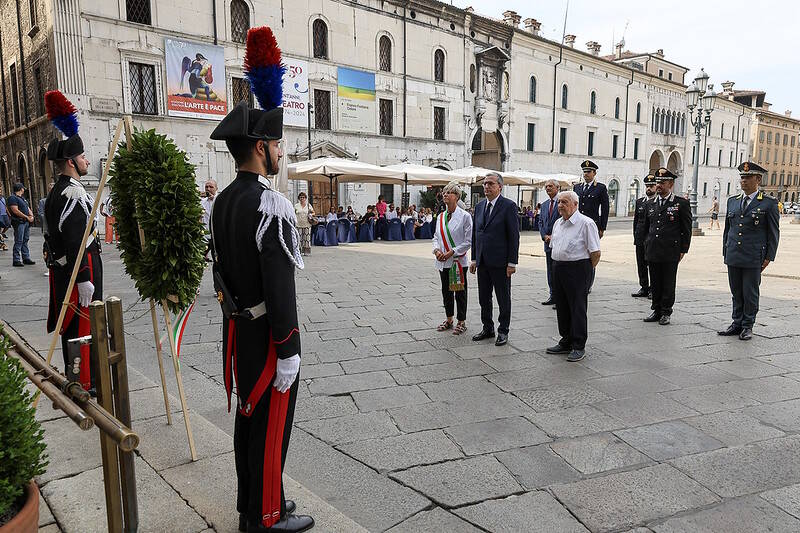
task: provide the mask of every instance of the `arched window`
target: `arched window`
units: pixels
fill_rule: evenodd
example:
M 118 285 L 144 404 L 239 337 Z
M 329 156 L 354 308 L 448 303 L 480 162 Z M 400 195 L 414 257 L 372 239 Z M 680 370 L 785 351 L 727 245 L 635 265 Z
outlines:
M 661 115 L 660 127 L 659 130 L 662 134 L 666 132 L 666 117 L 667 115 L 665 110 L 662 110 Z
M 475 93 L 476 75 L 476 68 L 474 64 L 470 64 L 469 84 L 470 92 L 474 94 Z
M 641 121 L 641 103 L 639 102 L 636 107 L 636 123 L 640 123 Z
M 725 128 L 724 130 L 725 126 L 723 122 L 720 127 L 720 138 L 724 138 L 724 134 Z
M 242 43 L 246 42 L 247 33 L 250 27 L 250 16 L 249 7 L 244 0 L 231 0 L 230 6 L 231 16 L 231 37 L 234 42 Z
M 536 103 L 536 78 L 533 76 L 530 77 L 529 88 L 529 102 L 532 103 Z
M 590 114 L 596 114 L 596 95 L 595 91 L 592 91 L 590 95 L 590 108 L 589 110 Z
M 677 132 L 676 116 L 676 112 L 672 112 L 671 116 L 670 131 L 671 134 L 676 134 Z
M 439 82 L 445 82 L 445 56 L 443 50 L 437 49 L 434 54 L 434 81 Z
M 328 31 L 327 24 L 321 19 L 316 19 L 313 23 L 312 29 L 313 45 L 313 58 L 328 59 Z
M 651 122 L 651 131 L 656 132 L 657 128 L 657 124 L 658 110 L 654 107 L 653 110 Z
M 379 40 L 379 70 L 387 72 L 391 72 L 392 66 L 392 44 L 390 38 L 384 34 Z
M 615 100 L 615 119 L 619 119 L 620 115 L 620 99 L 618 96 Z
M 681 123 L 681 135 L 683 136 L 685 135 L 686 119 L 685 114 L 682 114 Z
M 567 109 L 568 105 L 568 88 L 566 84 L 563 84 L 562 87 L 561 101 L 561 105 L 562 109 Z

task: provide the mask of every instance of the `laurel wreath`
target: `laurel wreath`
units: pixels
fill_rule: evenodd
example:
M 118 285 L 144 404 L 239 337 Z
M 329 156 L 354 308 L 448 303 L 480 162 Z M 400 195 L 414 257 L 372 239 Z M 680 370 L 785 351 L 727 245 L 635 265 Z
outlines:
M 111 196 L 122 259 L 127 273 L 131 276 L 142 299 L 165 300 L 172 312 L 178 312 L 189 305 L 195 298 L 204 272 L 205 229 L 201 220 L 202 210 L 195 181 L 195 167 L 189 163 L 186 153 L 178 148 L 172 140 L 151 130 L 144 131 L 137 129 L 132 134 L 131 147 L 122 146 L 117 150 L 110 173 Z M 144 236 L 144 247 L 140 236 L 140 227 Z

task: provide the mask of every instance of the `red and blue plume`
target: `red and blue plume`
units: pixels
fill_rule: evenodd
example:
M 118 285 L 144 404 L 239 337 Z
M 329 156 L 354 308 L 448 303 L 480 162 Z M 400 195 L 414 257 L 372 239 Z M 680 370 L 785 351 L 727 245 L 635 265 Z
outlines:
M 54 126 L 67 138 L 77 135 L 79 126 L 77 118 L 77 110 L 73 104 L 58 90 L 53 90 L 45 93 L 44 97 L 47 116 Z
M 282 106 L 282 95 L 283 77 L 286 69 L 281 60 L 281 52 L 271 28 L 265 26 L 255 28 L 251 28 L 247 35 L 246 51 L 244 59 L 244 69 L 252 91 L 263 110 L 270 110 Z

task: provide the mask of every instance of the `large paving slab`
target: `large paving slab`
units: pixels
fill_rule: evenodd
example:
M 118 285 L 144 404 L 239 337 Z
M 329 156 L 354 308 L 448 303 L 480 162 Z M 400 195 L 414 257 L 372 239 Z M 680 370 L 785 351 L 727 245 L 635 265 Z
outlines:
M 427 404 L 392 409 L 388 412 L 402 432 L 409 432 L 441 428 L 474 422 L 479 422 L 518 415 L 532 415 L 533 411 L 525 404 L 515 397 L 508 395 L 497 395 L 485 397 L 471 397 L 458 400 L 434 402 Z
M 682 421 L 670 421 L 651 425 L 616 431 L 616 435 L 635 448 L 656 461 L 663 461 L 677 457 L 713 450 L 722 447 L 722 443 L 705 434 L 698 429 Z
M 469 523 L 463 520 L 457 516 L 439 507 L 433 509 L 428 511 L 424 511 L 406 520 L 387 531 L 387 533 L 419 533 L 442 532 L 477 533 L 481 531 Z
M 547 445 L 542 445 L 517 449 L 495 454 L 496 458 L 510 471 L 519 484 L 530 490 L 541 488 L 556 484 L 567 483 L 580 479 L 581 475 L 558 455 Z
M 521 417 L 512 417 L 449 427 L 445 430 L 454 442 L 459 445 L 466 455 L 475 455 L 541 444 L 550 440 L 547 435 L 525 418 Z
M 338 446 L 340 450 L 361 462 L 379 471 L 393 471 L 424 464 L 432 464 L 464 457 L 458 447 L 440 430 L 431 430 L 378 439 L 364 440 Z
M 624 472 L 552 487 L 554 494 L 576 517 L 592 531 L 603 532 L 628 528 L 694 508 L 704 507 L 720 500 L 716 495 L 689 477 L 669 465 L 663 464 L 628 472 Z
M 559 455 L 576 470 L 584 474 L 591 474 L 628 467 L 639 464 L 651 462 L 647 457 L 613 435 L 609 434 L 600 434 L 555 442 L 550 445 L 551 449 Z
M 800 484 L 795 484 L 789 486 L 764 492 L 760 496 L 764 499 L 770 502 L 796 518 L 800 518 Z
M 681 533 L 689 531 L 693 533 L 750 533 L 758 531 L 763 532 L 787 532 L 800 530 L 800 520 L 769 503 L 755 496 L 731 500 L 710 509 L 700 511 L 696 513 L 670 519 L 663 523 L 649 526 L 655 533 Z
M 523 531 L 533 533 L 588 533 L 587 529 L 579 522 L 547 492 L 538 491 L 496 500 L 492 500 L 458 509 L 453 512 L 467 520 L 480 526 L 488 531 L 513 533 Z

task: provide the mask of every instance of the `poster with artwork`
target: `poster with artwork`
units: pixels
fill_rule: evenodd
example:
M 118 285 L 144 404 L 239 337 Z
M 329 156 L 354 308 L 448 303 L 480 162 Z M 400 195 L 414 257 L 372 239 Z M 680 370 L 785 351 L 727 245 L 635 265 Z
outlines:
M 283 121 L 284 125 L 293 126 L 297 126 L 305 128 L 308 126 L 308 111 L 309 95 L 308 72 L 308 63 L 302 60 L 284 57 L 283 61 L 286 68 L 283 84 L 283 106 L 284 110 Z
M 223 47 L 208 44 L 165 38 L 165 59 L 167 79 L 167 111 L 169 116 L 175 116 L 219 120 L 227 114 L 224 53 Z
M 375 98 L 376 94 L 375 87 L 375 73 L 355 70 L 338 66 L 337 70 L 339 113 L 338 112 L 339 129 L 344 130 L 375 133 Z

